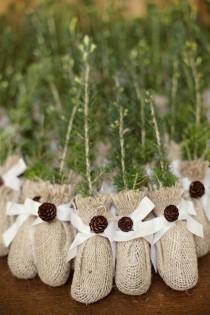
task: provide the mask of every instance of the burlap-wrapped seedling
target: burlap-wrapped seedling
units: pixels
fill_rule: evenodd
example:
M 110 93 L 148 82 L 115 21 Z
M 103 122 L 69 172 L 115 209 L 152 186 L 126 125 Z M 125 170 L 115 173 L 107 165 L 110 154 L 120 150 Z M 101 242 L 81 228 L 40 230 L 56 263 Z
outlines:
M 180 179 L 184 189 L 186 198 L 190 197 L 194 204 L 196 211 L 196 220 L 203 225 L 204 237 L 202 238 L 195 235 L 194 236 L 195 243 L 197 256 L 200 257 L 205 255 L 209 252 L 210 248 L 210 214 L 209 210 L 210 206 L 210 175 L 209 162 L 200 160 L 194 160 L 192 161 L 179 162 L 175 164 L 176 168 L 175 173 Z
M 104 233 L 108 227 L 108 218 L 110 214 L 108 210 L 110 205 L 110 199 L 105 196 L 101 195 L 96 197 L 91 197 L 81 198 L 79 195 L 75 200 L 75 206 L 78 211 L 79 215 L 84 223 L 89 234 L 92 233 L 91 237 L 90 237 L 77 248 L 77 255 L 75 259 L 75 269 L 71 289 L 71 297 L 77 301 L 87 304 L 95 302 L 103 298 L 109 294 L 112 289 L 113 279 L 113 258 L 111 245 L 109 240 L 105 237 L 99 235 Z
M 116 246 L 117 250 L 116 259 L 116 267 L 115 280 L 117 288 L 122 292 L 126 294 L 133 295 L 139 295 L 145 293 L 149 288 L 151 284 L 151 271 L 150 250 L 150 246 L 147 240 L 141 237 L 126 241 L 117 242 Z M 124 231 L 125 233 L 132 230 L 133 222 L 129 216 L 139 205 L 142 200 L 145 196 L 146 192 L 123 191 L 119 193 L 112 196 L 114 205 L 116 208 L 119 215 L 123 216 L 118 222 L 118 226 L 120 230 Z M 151 207 L 150 210 L 151 212 L 153 207 Z
M 30 232 L 30 227 L 36 218 L 36 216 L 28 214 L 29 215 L 25 222 L 20 226 L 14 239 L 11 244 L 8 256 L 8 264 L 11 271 L 17 278 L 24 279 L 29 279 L 34 278 L 37 274 L 37 270 L 33 255 L 32 248 L 32 243 L 30 237 L 29 230 Z M 20 202 L 24 208 L 24 202 L 26 198 L 29 198 L 38 201 L 40 201 L 43 190 L 46 185 L 43 181 L 35 182 L 28 180 L 26 180 L 23 184 L 23 186 L 20 198 Z
M 178 206 L 181 202 L 181 198 L 183 193 L 182 189 L 177 186 L 173 187 L 161 188 L 150 193 L 149 198 L 154 202 L 155 206 L 154 212 L 157 217 L 163 215 L 168 222 L 173 222 L 175 223 L 167 232 L 162 235 L 161 239 L 157 241 L 156 245 L 157 249 L 157 269 L 160 275 L 167 285 L 173 289 L 183 291 L 192 288 L 197 284 L 198 278 L 198 274 L 197 259 L 193 234 L 186 229 L 186 221 L 178 220 L 179 214 Z
M 2 236 L 5 231 L 14 223 L 15 217 L 6 215 L 6 207 L 8 201 L 18 201 L 20 193 L 20 180 L 16 176 L 20 175 L 24 171 L 26 167 L 22 159 L 18 156 L 14 155 L 7 158 L 7 159 L 3 167 L 0 168 L 0 256 L 4 256 L 8 254 L 8 249 L 5 245 Z
M 34 230 L 34 242 L 35 260 L 39 277 L 44 283 L 54 287 L 63 285 L 68 280 L 70 269 L 70 262 L 67 262 L 67 253 L 74 237 L 74 232 L 70 222 L 65 222 L 57 218 L 59 210 L 59 206 L 65 204 L 70 203 L 74 194 L 74 188 L 70 185 L 55 185 L 45 184 L 42 190 L 42 195 L 40 201 L 42 203 L 39 207 L 38 212 L 39 216 L 42 220 L 42 223 L 32 226 Z M 68 209 L 66 209 L 67 213 Z

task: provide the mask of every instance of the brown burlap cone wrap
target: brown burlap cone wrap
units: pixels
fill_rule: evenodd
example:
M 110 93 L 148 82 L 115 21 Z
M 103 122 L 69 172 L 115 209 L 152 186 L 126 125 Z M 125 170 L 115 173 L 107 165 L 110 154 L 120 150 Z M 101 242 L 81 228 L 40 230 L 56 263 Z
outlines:
M 121 242 L 117 242 L 116 247 L 117 247 L 115 280 L 117 288 L 122 292 L 126 294 L 133 295 L 140 295 L 146 292 L 149 288 L 151 284 L 151 270 L 150 251 L 150 247 L 148 242 L 143 238 L 139 238 L 133 240 Z M 115 206 L 119 215 L 128 216 L 137 208 L 139 204 L 146 194 L 145 192 L 124 191 L 117 194 L 112 197 Z
M 36 263 L 38 274 L 40 278 L 44 283 L 54 287 L 63 285 L 67 280 L 69 276 L 70 270 L 70 262 L 67 262 L 67 253 L 72 242 L 74 238 L 74 234 L 72 225 L 68 222 L 63 222 L 55 219 L 51 222 L 43 222 L 35 227 L 34 240 L 35 253 L 36 259 Z M 73 189 L 71 185 L 51 185 L 46 183 L 42 191 L 42 196 L 39 202 L 47 202 L 52 203 L 56 206 L 70 202 L 74 194 Z
M 99 235 L 101 234 L 96 234 L 96 235 L 87 240 L 77 248 L 77 255 L 75 259 L 75 269 L 71 289 L 71 295 L 73 299 L 82 303 L 89 304 L 97 301 L 108 295 L 112 289 L 113 279 L 113 258 L 111 246 L 109 240 L 106 238 Z M 110 202 L 107 198 L 108 197 L 100 195 L 102 196 L 82 198 L 78 196 L 75 201 L 75 205 L 84 223 L 89 224 L 92 218 L 98 215 L 102 215 L 108 218 L 108 210 Z
M 205 213 L 199 200 L 199 197 L 198 199 L 194 198 L 192 198 L 192 200 L 196 209 L 196 221 L 197 221 L 203 225 L 203 227 L 204 237 L 202 238 L 195 235 L 194 236 L 197 257 L 201 257 L 207 254 L 210 250 L 210 223 Z M 191 182 L 195 181 L 199 181 L 203 183 L 205 175 L 209 165 L 209 161 L 196 160 L 192 160 L 194 161 L 189 161 L 181 162 L 180 167 L 180 172 L 183 177 L 187 177 Z
M 197 259 L 193 235 L 187 230 L 185 221 L 177 221 L 175 226 L 169 229 L 156 244 L 157 248 L 157 265 L 158 271 L 165 283 L 173 289 L 183 291 L 192 288 L 197 284 L 198 278 L 198 274 Z M 157 216 L 163 214 L 166 207 L 171 204 L 176 206 L 180 203 L 182 194 L 182 189 L 175 187 L 168 188 L 162 188 L 150 193 L 149 198 L 154 202 L 155 206 L 154 212 Z
M 17 233 L 15 238 L 11 244 L 8 256 L 8 264 L 11 271 L 17 278 L 24 279 L 29 279 L 34 278 L 37 274 L 37 269 L 34 260 L 32 252 L 32 246 L 31 241 L 29 235 L 29 230 L 31 225 L 36 218 L 35 216 L 30 216 L 22 225 Z M 26 180 L 23 184 L 23 186 L 20 198 L 20 203 L 24 203 L 25 199 L 28 198 L 33 199 L 34 197 L 41 196 L 44 188 L 46 184 L 43 181 L 35 182 L 28 180 Z
M 0 256 L 6 256 L 8 253 L 9 249 L 4 244 L 2 236 L 5 231 L 13 224 L 15 220 L 15 216 L 7 216 L 6 213 L 6 206 L 8 201 L 11 201 L 18 202 L 19 195 L 20 193 L 11 189 L 3 185 L 0 185 Z M 20 158 L 19 156 L 12 156 L 8 157 L 3 167 L 0 168 L 0 176 L 4 175 L 9 169 L 17 163 Z

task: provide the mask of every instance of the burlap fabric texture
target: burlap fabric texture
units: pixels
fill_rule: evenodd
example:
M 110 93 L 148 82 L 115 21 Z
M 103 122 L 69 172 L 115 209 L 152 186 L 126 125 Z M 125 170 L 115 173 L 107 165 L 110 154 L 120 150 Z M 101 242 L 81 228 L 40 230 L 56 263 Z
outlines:
M 37 274 L 37 270 L 36 266 L 32 252 L 32 247 L 31 240 L 29 236 L 29 230 L 31 225 L 36 218 L 35 216 L 30 216 L 23 224 L 18 231 L 10 247 L 8 258 L 8 264 L 12 274 L 21 279 L 29 279 L 34 278 Z M 42 192 L 46 185 L 43 181 L 34 182 L 29 180 L 24 180 L 23 187 L 21 193 L 20 199 L 20 203 L 24 203 L 25 199 L 28 198 L 32 199 L 35 197 L 42 197 Z
M 203 209 L 200 201 L 199 198 L 192 198 L 192 200 L 196 209 L 197 214 L 195 219 L 200 223 L 203 225 L 204 237 L 202 238 L 195 235 L 194 236 L 196 251 L 198 257 L 201 257 L 207 254 L 210 250 L 210 223 Z M 207 169 L 208 169 L 209 163 L 208 161 L 196 160 L 191 160 L 193 161 L 189 161 L 181 162 L 180 167 L 180 172 L 183 177 L 187 177 L 191 182 L 195 181 L 199 181 L 203 183 L 204 185 L 204 180 Z
M 77 301 L 87 304 L 95 302 L 103 298 L 109 294 L 112 289 L 113 281 L 113 256 L 110 241 L 106 238 L 97 234 L 90 238 L 78 247 L 77 251 L 77 255 L 75 259 L 75 269 L 71 289 L 71 297 Z M 98 215 L 102 215 L 108 218 L 109 214 L 108 210 L 110 205 L 110 202 L 106 196 L 101 195 L 96 197 L 90 197 L 82 198 L 78 195 L 75 200 L 75 205 L 84 223 L 89 224 L 92 218 Z
M 197 259 L 193 235 L 186 229 L 186 221 L 181 221 L 177 220 L 175 226 L 169 229 L 156 244 L 157 248 L 157 267 L 160 275 L 167 285 L 171 287 L 172 289 L 181 291 L 189 289 L 195 286 L 198 280 L 198 274 Z M 162 215 L 167 205 L 179 205 L 183 191 L 178 187 L 171 187 L 169 188 L 161 188 L 150 193 L 149 197 L 155 205 L 154 211 L 157 216 Z
M 2 183 L 2 185 L 0 185 L 0 256 L 5 256 L 9 253 L 8 252 L 9 249 L 5 246 L 2 235 L 14 222 L 16 217 L 12 216 L 7 216 L 6 213 L 6 206 L 8 201 L 11 201 L 18 202 L 19 196 L 20 193 L 11 189 L 7 187 Z M 0 168 L 0 176 L 4 175 L 7 171 L 17 163 L 20 158 L 20 157 L 15 155 L 7 158 L 4 165 Z
M 129 241 L 117 242 L 116 246 L 117 250 L 116 261 L 116 267 L 115 280 L 117 288 L 122 292 L 126 294 L 133 295 L 140 295 L 146 292 L 149 288 L 151 284 L 151 271 L 150 250 L 150 246 L 148 242 L 143 238 L 139 238 Z M 144 192 L 124 191 L 112 196 L 114 204 L 117 210 L 119 216 L 128 216 L 136 209 L 143 198 L 145 197 L 146 193 Z
M 38 274 L 41 280 L 46 284 L 54 287 L 63 285 L 68 279 L 70 271 L 70 262 L 67 262 L 67 253 L 74 238 L 74 230 L 72 226 L 69 222 L 65 222 L 55 219 L 50 222 L 43 222 L 34 227 L 35 230 L 34 235 L 34 245 L 36 264 Z M 47 202 L 52 203 L 56 206 L 70 202 L 72 199 L 75 191 L 71 185 L 52 185 L 46 183 L 42 190 L 40 202 Z

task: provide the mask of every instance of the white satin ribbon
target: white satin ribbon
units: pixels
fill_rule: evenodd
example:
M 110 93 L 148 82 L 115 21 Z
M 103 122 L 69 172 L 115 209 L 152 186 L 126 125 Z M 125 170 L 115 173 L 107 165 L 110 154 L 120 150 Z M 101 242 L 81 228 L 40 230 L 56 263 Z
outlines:
M 196 235 L 200 237 L 204 237 L 203 232 L 203 226 L 191 217 L 191 215 L 196 215 L 196 212 L 192 201 L 182 199 L 180 203 L 177 207 L 179 211 L 179 215 L 178 220 L 185 221 L 187 222 L 186 227 L 191 233 Z M 157 265 L 156 248 L 156 244 L 169 229 L 175 226 L 177 221 L 173 222 L 170 222 L 165 219 L 164 215 L 162 215 L 156 218 L 160 221 L 156 221 L 160 228 L 158 232 L 154 234 L 153 242 L 151 248 L 151 259 L 155 270 L 157 273 Z
M 36 216 L 38 216 L 38 210 L 41 203 L 38 202 L 31 199 L 27 198 L 24 203 L 25 204 L 21 204 L 10 202 L 8 202 L 7 205 L 6 214 L 9 216 L 18 216 L 16 219 L 15 223 L 4 232 L 3 237 L 4 242 L 6 247 L 8 247 L 14 239 L 18 231 L 22 225 L 31 215 Z M 71 203 L 67 203 L 69 204 L 59 205 L 61 206 L 56 206 L 56 219 L 63 221 L 70 221 L 71 219 L 71 210 L 72 208 L 70 207 Z M 45 221 L 38 217 L 33 223 L 31 226 L 30 231 L 29 230 L 31 237 L 33 234 L 32 227 L 36 226 L 36 225 L 41 223 Z
M 102 236 L 108 238 L 110 242 L 112 248 L 113 256 L 113 261 L 115 264 L 115 246 L 113 242 L 113 236 L 114 226 L 113 222 L 108 220 L 108 225 L 106 229 L 105 229 L 103 233 L 97 234 L 92 231 L 91 232 L 90 226 L 84 223 L 80 217 L 77 210 L 73 208 L 71 216 L 71 223 L 78 231 L 78 232 L 75 239 L 71 245 L 67 255 L 67 261 L 69 261 L 75 257 L 76 257 L 77 253 L 77 249 L 79 245 L 80 245 L 92 237 L 98 236 Z
M 210 222 L 210 168 L 208 168 L 206 172 L 205 176 L 203 180 L 203 184 L 205 188 L 205 193 L 202 197 L 197 200 L 199 200 L 207 218 Z M 181 183 L 184 190 L 184 194 L 185 198 L 189 198 L 190 197 L 189 190 L 191 182 L 187 177 L 182 177 L 182 176 L 179 170 L 181 161 L 180 160 L 176 160 L 172 162 L 171 167 L 172 172 L 179 178 Z
M 203 237 L 203 226 L 191 217 L 190 215 L 196 215 L 195 209 L 192 201 L 182 199 L 180 204 L 177 207 L 179 211 L 179 215 L 178 220 L 185 221 L 185 219 L 187 223 L 186 228 L 192 233 L 200 237 Z M 175 225 L 177 221 L 173 222 L 170 222 L 165 219 L 164 214 L 156 218 L 159 219 L 159 222 L 157 221 L 160 227 L 160 230 L 156 233 L 155 234 L 153 240 L 153 245 L 158 241 L 159 241 L 164 234 L 171 228 Z
M 119 242 L 125 241 L 129 241 L 138 238 L 143 237 L 150 243 L 152 243 L 153 239 L 153 234 L 159 230 L 160 229 L 158 225 L 159 220 L 156 218 L 148 220 L 149 221 L 142 222 L 142 220 L 146 218 L 148 214 L 152 211 L 155 206 L 153 202 L 147 197 L 144 197 L 140 203 L 136 210 L 129 215 L 133 222 L 133 227 L 131 231 L 125 232 L 124 232 L 118 228 L 118 222 L 115 221 L 115 229 L 114 233 L 113 240 Z
M 23 159 L 21 159 L 23 158 L 19 159 L 17 163 L 12 167 L 3 175 L 1 176 L 3 180 L 5 186 L 12 189 L 16 191 L 18 191 L 20 190 L 21 182 L 18 176 L 22 174 L 26 169 L 27 168 L 25 163 Z

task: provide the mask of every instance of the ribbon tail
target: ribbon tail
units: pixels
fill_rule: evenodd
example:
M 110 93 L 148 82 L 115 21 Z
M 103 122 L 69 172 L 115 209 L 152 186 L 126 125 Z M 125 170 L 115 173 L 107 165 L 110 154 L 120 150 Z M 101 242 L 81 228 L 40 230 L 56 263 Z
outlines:
M 153 234 L 145 236 L 144 235 L 144 239 L 151 245 L 153 242 Z
M 157 250 L 156 245 L 152 245 L 154 246 L 151 246 L 151 261 L 155 271 L 157 274 Z
M 204 195 L 201 199 L 200 201 L 206 216 L 207 216 L 207 217 L 210 223 L 210 210 L 209 212 L 210 204 L 210 197 L 209 199 L 208 195 Z
M 25 162 L 22 160 L 24 159 L 20 159 L 10 170 L 3 175 L 3 179 L 4 181 L 6 186 L 16 191 L 18 191 L 20 190 L 21 182 L 19 178 L 16 176 L 18 176 L 23 173 L 26 169 L 27 168 Z
M 116 242 L 110 242 L 112 250 L 113 262 L 113 269 L 115 270 L 116 256 Z
M 152 245 L 154 246 L 168 230 L 173 227 L 175 223 L 172 223 L 168 224 L 167 222 L 163 222 L 164 225 L 161 228 L 158 232 L 154 234 L 153 242 Z
M 20 215 L 16 220 L 14 224 L 8 229 L 3 233 L 3 240 L 6 247 L 7 247 L 11 244 L 23 223 L 26 221 L 29 216 L 27 215 Z
M 155 206 L 153 202 L 147 197 L 144 197 L 137 208 L 130 216 L 133 220 L 134 219 L 137 217 L 139 218 L 137 219 L 142 221 L 142 220 L 147 217 L 148 214 L 152 211 Z
M 202 224 L 199 223 L 191 217 L 189 216 L 187 219 L 187 229 L 192 233 L 198 236 L 203 238 L 204 236 L 203 232 L 203 228 Z
M 67 254 L 67 261 L 69 261 L 75 257 L 76 257 L 77 253 L 77 247 L 94 235 L 90 235 L 84 234 L 79 232 L 76 237 L 72 244 L 71 245 L 69 250 Z

